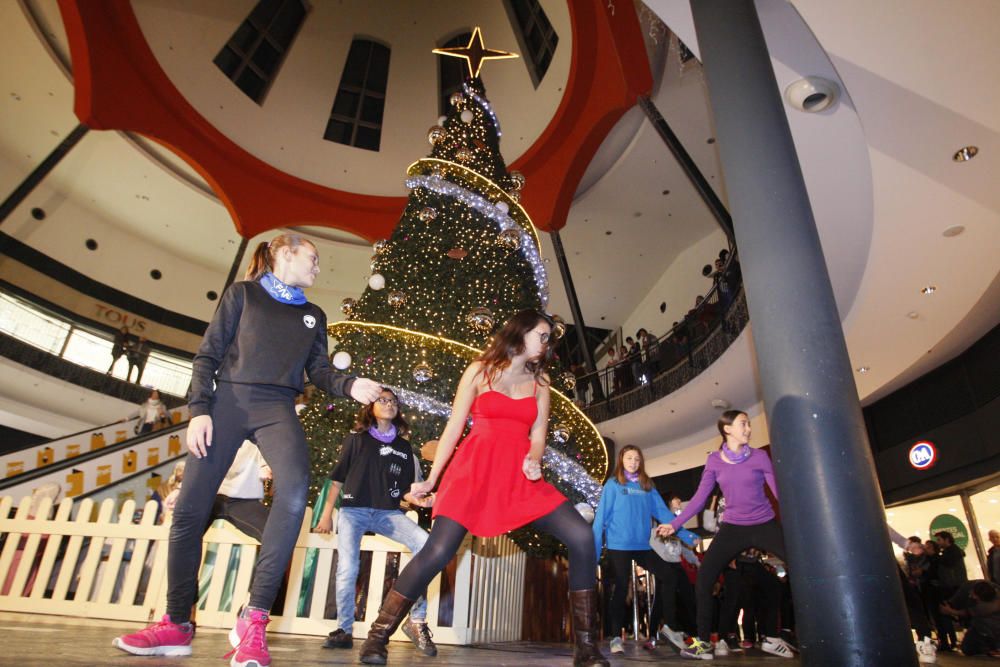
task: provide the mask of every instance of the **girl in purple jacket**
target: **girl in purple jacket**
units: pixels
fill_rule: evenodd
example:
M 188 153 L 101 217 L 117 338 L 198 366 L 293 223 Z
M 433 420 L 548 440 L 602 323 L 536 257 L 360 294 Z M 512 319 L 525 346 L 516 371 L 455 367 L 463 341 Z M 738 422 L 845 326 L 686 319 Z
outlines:
M 771 460 L 765 452 L 748 446 L 751 433 L 750 419 L 744 411 L 731 410 L 723 413 L 716 424 L 724 440 L 718 450 L 709 454 L 698 488 L 682 513 L 668 524 L 660 527 L 660 533 L 669 536 L 704 507 L 717 482 L 726 501 L 726 508 L 717 534 L 711 542 L 698 573 L 696 587 L 698 635 L 689 647 L 681 651 L 681 656 L 690 659 L 710 660 L 714 658 L 713 647 L 708 640 L 711 632 L 713 584 L 727 563 L 747 548 L 756 547 L 784 559 L 785 550 L 782 529 L 764 489 L 765 483 L 777 500 L 778 496 Z M 793 648 L 778 636 L 777 612 L 769 609 L 761 650 L 784 657 L 793 657 Z

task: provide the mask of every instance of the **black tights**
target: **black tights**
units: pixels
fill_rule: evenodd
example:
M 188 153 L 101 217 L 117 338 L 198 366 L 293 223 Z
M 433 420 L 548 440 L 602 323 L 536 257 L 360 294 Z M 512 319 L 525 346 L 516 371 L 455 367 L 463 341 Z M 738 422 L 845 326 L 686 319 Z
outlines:
M 570 591 L 594 589 L 596 564 L 592 529 L 571 504 L 567 501 L 548 514 L 534 521 L 531 525 L 539 530 L 550 534 L 567 546 L 569 553 L 569 575 Z M 426 543 L 404 568 L 394 586 L 397 592 L 409 599 L 415 600 L 421 596 L 432 579 L 444 569 L 457 552 L 468 530 L 459 523 L 447 517 L 439 516 L 435 521 Z

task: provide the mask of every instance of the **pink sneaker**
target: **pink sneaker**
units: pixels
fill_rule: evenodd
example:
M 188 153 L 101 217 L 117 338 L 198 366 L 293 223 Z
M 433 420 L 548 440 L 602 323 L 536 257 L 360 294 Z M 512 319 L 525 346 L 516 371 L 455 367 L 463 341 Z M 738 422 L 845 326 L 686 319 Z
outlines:
M 182 625 L 173 623 L 168 615 L 164 615 L 161 621 L 135 633 L 116 637 L 111 644 L 116 647 L 131 654 L 153 656 L 187 656 L 192 654 L 191 643 L 194 630 L 188 625 Z
M 239 638 L 233 650 L 224 656 L 232 658 L 230 663 L 231 667 L 270 667 L 270 658 L 266 638 L 266 627 L 269 621 L 268 612 L 251 608 L 246 610 L 238 617 L 236 625 L 230 633 L 230 642 L 235 634 Z

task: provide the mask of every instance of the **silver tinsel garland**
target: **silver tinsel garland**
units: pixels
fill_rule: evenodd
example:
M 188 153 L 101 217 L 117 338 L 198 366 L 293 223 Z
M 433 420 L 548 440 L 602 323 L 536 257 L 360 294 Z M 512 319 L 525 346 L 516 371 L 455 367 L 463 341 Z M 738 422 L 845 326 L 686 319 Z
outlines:
M 466 95 L 476 101 L 490 117 L 496 130 L 498 138 L 502 136 L 500 125 L 498 119 L 493 110 L 490 104 L 487 100 L 476 93 L 468 84 L 464 84 L 464 91 Z
M 547 306 L 549 297 L 547 274 L 538 248 L 533 237 L 508 215 L 483 196 L 453 183 L 441 177 L 430 175 L 418 175 L 406 179 L 405 184 L 407 188 L 413 189 L 421 187 L 458 200 L 465 205 L 478 211 L 498 225 L 501 232 L 511 228 L 517 230 L 521 236 L 521 244 L 520 251 L 531 266 L 543 309 Z
M 546 447 L 542 462 L 551 474 L 566 482 L 585 498 L 586 502 L 596 509 L 600 501 L 602 486 L 591 477 L 583 466 L 573 460 L 568 456 L 550 447 Z M 391 390 L 406 407 L 431 415 L 447 418 L 451 416 L 451 406 L 435 398 L 400 387 L 385 385 L 387 389 Z

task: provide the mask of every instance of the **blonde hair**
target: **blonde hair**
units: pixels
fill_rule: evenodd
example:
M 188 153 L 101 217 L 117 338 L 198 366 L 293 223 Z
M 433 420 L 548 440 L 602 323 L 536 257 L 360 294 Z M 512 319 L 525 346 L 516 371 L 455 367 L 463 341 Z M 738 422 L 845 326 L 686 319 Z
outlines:
M 276 254 L 283 247 L 288 247 L 295 251 L 300 247 L 307 244 L 315 248 L 313 243 L 299 234 L 287 232 L 274 237 L 270 242 L 261 242 L 255 249 L 246 272 L 244 279 L 250 281 L 257 280 L 268 271 L 273 271 Z

